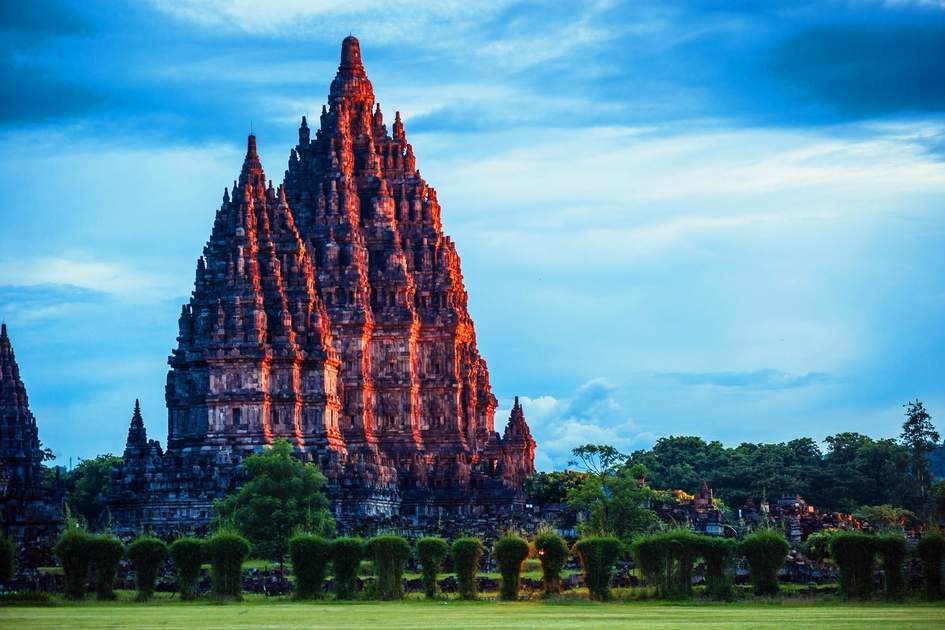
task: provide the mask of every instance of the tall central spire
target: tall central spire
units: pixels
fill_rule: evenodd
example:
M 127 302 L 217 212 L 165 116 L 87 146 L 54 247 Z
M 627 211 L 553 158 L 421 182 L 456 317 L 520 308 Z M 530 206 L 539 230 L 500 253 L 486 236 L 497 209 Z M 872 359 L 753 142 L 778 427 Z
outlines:
M 341 56 L 339 68 L 330 88 L 330 100 L 333 105 L 344 99 L 361 101 L 372 105 L 374 100 L 373 87 L 366 74 L 361 57 L 360 45 L 358 39 L 350 35 L 342 41 Z

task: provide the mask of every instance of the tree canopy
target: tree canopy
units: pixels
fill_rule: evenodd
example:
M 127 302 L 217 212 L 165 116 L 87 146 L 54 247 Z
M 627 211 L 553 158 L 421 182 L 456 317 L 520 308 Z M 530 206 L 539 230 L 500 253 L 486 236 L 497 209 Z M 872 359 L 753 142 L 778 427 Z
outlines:
M 293 455 L 292 447 L 287 440 L 277 440 L 269 449 L 246 458 L 243 462 L 249 479 L 237 492 L 213 504 L 219 521 L 232 523 L 252 544 L 257 555 L 282 561 L 287 551 L 288 541 L 295 530 L 300 529 L 319 535 L 332 535 L 335 529 L 328 499 L 324 493 L 326 479 L 313 463 L 304 463 Z
M 106 509 L 106 499 L 111 487 L 111 482 L 114 468 L 122 463 L 122 458 L 111 454 L 102 454 L 93 459 L 83 460 L 64 476 L 64 481 L 69 492 L 67 503 L 72 514 L 83 521 L 90 528 L 96 528 Z

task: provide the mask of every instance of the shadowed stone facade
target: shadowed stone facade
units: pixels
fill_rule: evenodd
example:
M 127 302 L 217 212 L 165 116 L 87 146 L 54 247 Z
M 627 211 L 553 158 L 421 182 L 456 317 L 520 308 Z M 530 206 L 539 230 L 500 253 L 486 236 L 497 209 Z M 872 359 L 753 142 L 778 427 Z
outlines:
M 213 500 L 239 486 L 242 458 L 282 437 L 291 441 L 305 460 L 316 462 L 326 474 L 341 524 L 369 519 L 408 519 L 415 523 L 440 516 L 503 513 L 522 508 L 522 480 L 534 471 L 534 443 L 518 399 L 502 436 L 493 427 L 496 406 L 485 362 L 479 354 L 456 247 L 443 232 L 436 194 L 419 173 L 398 112 L 389 133 L 362 63 L 358 40 L 349 36 L 342 44 L 341 62 L 314 135 L 303 116 L 297 145 L 291 152 L 283 184 L 276 188 L 266 177 L 251 135 L 239 178 L 224 194 L 210 237 L 198 262 L 193 295 L 180 314 L 178 344 L 170 357 L 166 394 L 169 421 L 167 451 L 148 439 L 137 406 L 129 433 L 124 466 L 116 475 L 112 514 L 119 527 L 167 527 L 206 523 Z
M 43 457 L 36 421 L 30 409 L 26 389 L 22 380 L 5 322 L 0 327 L 0 518 L 3 530 L 18 541 L 47 542 L 57 533 L 63 516 L 61 506 L 62 494 L 58 483 L 44 481 Z

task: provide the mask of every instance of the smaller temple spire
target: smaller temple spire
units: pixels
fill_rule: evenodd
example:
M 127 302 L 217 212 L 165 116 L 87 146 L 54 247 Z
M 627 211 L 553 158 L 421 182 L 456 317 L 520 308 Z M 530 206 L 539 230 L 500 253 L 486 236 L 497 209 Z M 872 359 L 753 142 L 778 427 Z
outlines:
M 134 409 L 129 428 L 126 445 L 126 449 L 131 446 L 142 446 L 147 445 L 147 437 L 140 406 L 140 401 L 136 397 Z
M 240 187 L 245 187 L 247 183 L 251 184 L 255 190 L 259 193 L 265 190 L 265 175 L 258 155 L 256 139 L 255 135 L 249 134 L 247 142 L 247 151 L 242 168 L 239 183 Z

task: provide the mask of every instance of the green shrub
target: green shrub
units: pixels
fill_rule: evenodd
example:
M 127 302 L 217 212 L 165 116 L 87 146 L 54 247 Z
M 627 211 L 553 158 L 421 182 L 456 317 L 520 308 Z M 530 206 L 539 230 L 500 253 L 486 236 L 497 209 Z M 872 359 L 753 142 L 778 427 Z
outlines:
M 544 532 L 535 537 L 534 546 L 540 561 L 542 570 L 544 591 L 545 596 L 553 596 L 559 594 L 561 589 L 560 580 L 560 574 L 570 554 L 566 543 L 562 537 L 553 532 Z
M 153 595 L 158 571 L 165 561 L 167 556 L 167 545 L 161 540 L 153 536 L 143 535 L 134 540 L 128 547 L 127 554 L 134 568 L 138 601 L 148 601 Z
M 207 546 L 204 540 L 193 537 L 183 537 L 174 541 L 169 548 L 169 552 L 176 569 L 178 581 L 178 587 L 182 600 L 192 600 L 197 598 L 197 582 L 199 578 L 201 567 L 207 556 Z
M 736 552 L 736 544 L 734 540 L 719 537 L 707 536 L 699 536 L 699 552 L 706 564 L 706 591 L 708 595 L 716 599 L 729 600 L 733 597 L 734 560 Z
M 84 599 L 86 592 L 89 569 L 92 558 L 91 541 L 91 536 L 70 520 L 53 549 L 62 566 L 65 580 L 65 598 L 79 600 Z
M 375 597 L 381 600 L 396 600 L 403 598 L 403 590 L 402 579 L 405 561 L 409 558 L 411 549 L 409 544 L 403 537 L 391 534 L 374 536 L 367 542 L 367 552 L 373 556 L 377 573 L 377 577 Z
M 703 539 L 708 537 L 699 536 L 687 529 L 680 528 L 643 537 L 634 542 L 632 548 L 636 564 L 641 570 L 645 579 L 657 587 L 657 597 L 672 599 L 686 599 L 692 596 L 692 576 L 695 560 L 701 554 Z
M 903 565 L 907 551 L 904 537 L 900 534 L 890 533 L 876 537 L 876 547 L 881 558 L 884 576 L 885 594 L 886 598 L 891 600 L 900 599 L 904 591 Z
M 755 594 L 759 595 L 774 596 L 779 592 L 778 573 L 790 548 L 787 541 L 782 533 L 773 529 L 760 529 L 745 537 L 740 546 L 740 552 L 747 560 Z
M 327 567 L 331 559 L 331 543 L 323 537 L 311 534 L 299 534 L 289 539 L 288 548 L 295 577 L 296 599 L 319 599 L 322 595 L 323 585 L 327 571 Z
M 364 555 L 364 541 L 359 538 L 343 537 L 333 540 L 331 546 L 331 554 L 337 599 L 353 599 L 356 593 L 357 587 L 358 570 Z
M 14 575 L 14 568 L 16 551 L 13 541 L 8 537 L 0 532 L 0 583 L 9 583 L 12 579 Z
M 114 536 L 109 534 L 92 535 L 89 539 L 91 557 L 96 579 L 96 599 L 103 601 L 113 600 L 117 597 L 113 589 L 118 566 L 124 555 L 124 548 L 120 540 Z
M 520 578 L 522 565 L 529 554 L 529 547 L 527 542 L 518 536 L 509 534 L 495 541 L 494 552 L 499 571 L 502 576 L 500 594 L 500 600 L 517 600 L 520 588 Z
M 481 541 L 477 538 L 465 537 L 454 541 L 451 548 L 454 568 L 457 575 L 459 597 L 463 599 L 472 600 L 476 599 L 478 594 L 478 587 L 476 576 L 484 549 Z
M 215 598 L 224 599 L 241 600 L 242 572 L 242 565 L 250 551 L 250 543 L 244 537 L 232 530 L 223 529 L 216 532 L 207 544 L 207 550 L 211 565 L 211 571 L 212 591 Z
M 942 580 L 941 567 L 945 553 L 945 538 L 939 531 L 929 531 L 922 536 L 916 546 L 916 552 L 922 563 L 927 598 L 933 602 L 942 598 Z
M 615 564 L 623 550 L 623 543 L 616 537 L 590 537 L 579 540 L 574 546 L 574 552 L 579 558 L 582 564 L 584 579 L 591 599 L 605 601 L 611 598 L 610 586 Z
M 840 573 L 839 589 L 842 596 L 850 598 L 868 598 L 873 591 L 873 578 L 875 558 L 877 547 L 875 537 L 861 532 L 853 531 L 844 531 L 832 536 L 829 545 L 829 552 L 832 559 L 839 569 Z
M 435 537 L 423 537 L 416 543 L 417 554 L 421 565 L 422 579 L 425 596 L 429 599 L 434 599 L 437 594 L 437 577 L 441 570 L 444 558 L 449 554 L 449 544 L 441 538 Z

